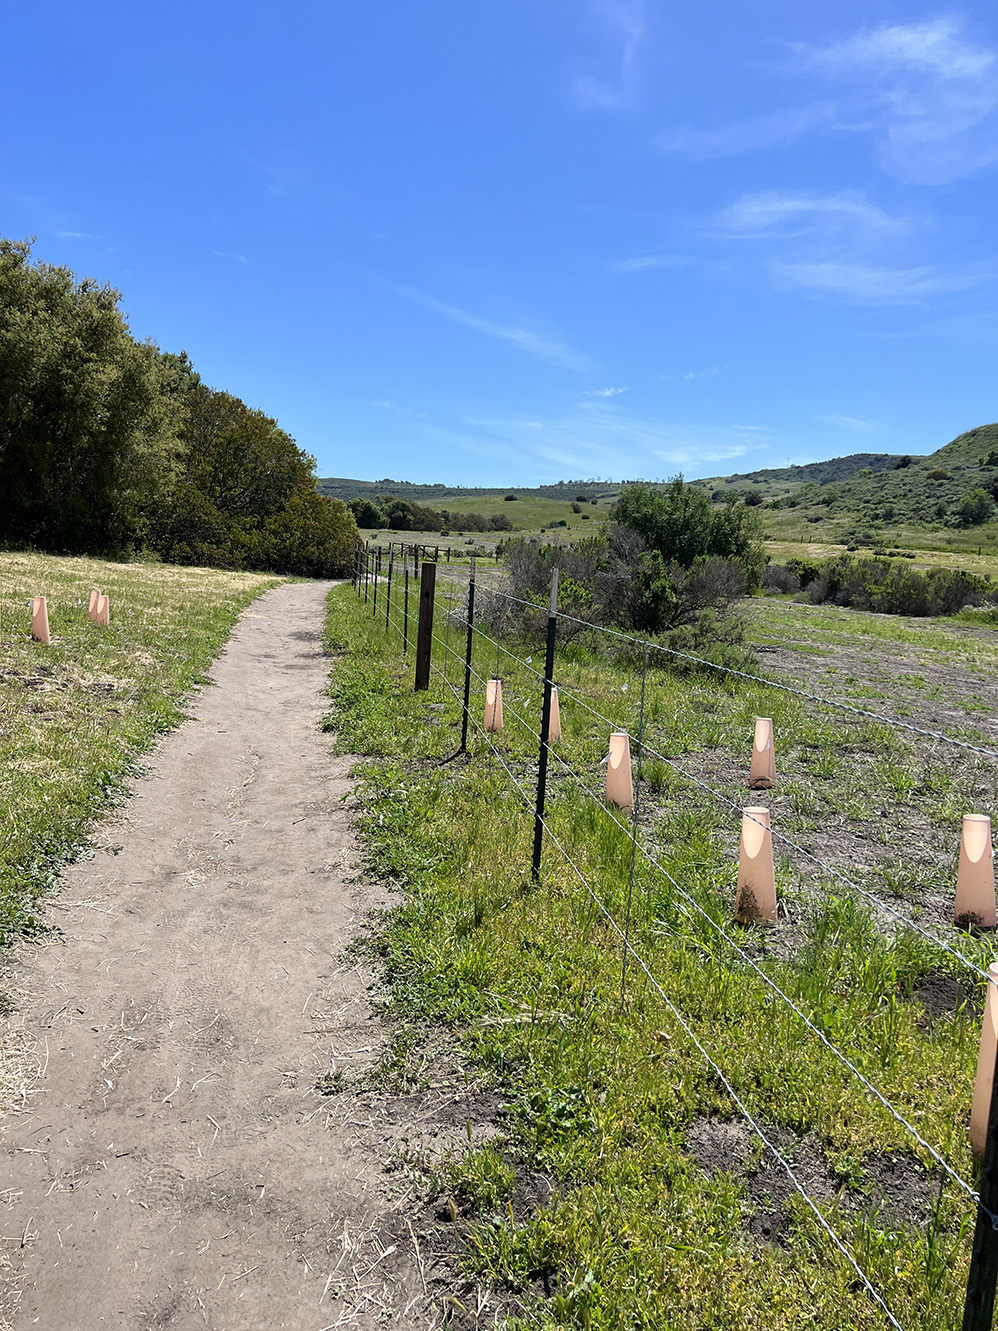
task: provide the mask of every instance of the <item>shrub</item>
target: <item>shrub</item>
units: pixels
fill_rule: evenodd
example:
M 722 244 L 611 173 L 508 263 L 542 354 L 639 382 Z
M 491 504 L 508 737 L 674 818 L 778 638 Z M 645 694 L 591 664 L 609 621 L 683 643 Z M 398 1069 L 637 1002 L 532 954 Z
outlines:
M 985 578 L 954 570 L 935 568 L 922 573 L 884 558 L 858 559 L 845 555 L 825 562 L 818 576 L 806 587 L 806 598 L 815 604 L 831 602 L 843 606 L 883 613 L 909 615 L 918 617 L 955 614 L 966 605 L 976 606 L 991 598 L 992 590 Z
M 793 557 L 787 561 L 786 567 L 799 581 L 801 588 L 805 587 L 819 576 L 822 567 L 820 561 L 801 557 Z
M 956 511 L 957 518 L 962 526 L 978 525 L 990 519 L 994 515 L 995 505 L 992 496 L 984 488 L 978 487 L 967 492 L 964 496 Z
M 523 539 L 505 542 L 502 552 L 514 597 L 542 606 L 546 603 L 552 568 L 557 564 L 560 571 L 559 606 L 572 590 L 574 608 L 569 612 L 595 625 L 615 624 L 651 632 L 688 626 L 698 621 L 705 611 L 722 618 L 746 591 L 746 569 L 737 561 L 714 556 L 698 559 L 689 569 L 663 560 L 660 552 L 648 550 L 636 533 L 620 528 L 566 545 L 554 545 Z
M 508 502 L 517 501 L 520 497 L 514 493 L 509 493 L 504 496 L 504 502 Z
M 763 571 L 762 584 L 763 590 L 775 593 L 798 593 L 801 589 L 801 582 L 798 576 L 787 566 L 769 563 Z

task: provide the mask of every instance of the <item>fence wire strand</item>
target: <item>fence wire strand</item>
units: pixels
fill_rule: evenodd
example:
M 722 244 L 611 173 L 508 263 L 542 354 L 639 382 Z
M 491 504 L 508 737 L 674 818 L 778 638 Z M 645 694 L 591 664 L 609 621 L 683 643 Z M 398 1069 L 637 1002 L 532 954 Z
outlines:
M 738 1095 L 728 1078 L 692 1029 L 656 978 L 644 959 L 635 949 L 604 902 L 594 890 L 583 872 L 569 854 L 545 819 L 540 819 L 547 837 L 573 871 L 598 909 L 618 936 L 624 948 L 644 974 L 684 1033 L 716 1077 L 748 1125 L 785 1173 L 794 1190 L 799 1194 L 835 1247 L 858 1277 L 866 1291 L 885 1315 L 894 1331 L 904 1331 L 887 1304 L 859 1265 L 853 1253 L 833 1229 L 795 1174 L 791 1165 L 766 1134 Z M 487 732 L 477 719 L 472 717 L 472 724 L 479 730 L 487 745 L 522 797 L 528 811 L 532 811 L 532 796 L 516 778 Z M 455 700 L 463 706 L 462 698 L 438 668 L 434 667 L 454 696 Z
M 794 1001 L 710 915 L 638 839 L 635 828 L 628 827 L 608 808 L 602 798 L 589 788 L 579 773 L 549 744 L 548 751 L 579 786 L 586 796 L 600 806 L 614 824 L 630 838 L 643 857 L 671 886 L 685 903 L 712 928 L 737 956 L 755 972 L 763 982 L 822 1044 L 851 1074 L 856 1080 L 940 1167 L 951 1180 L 982 1210 L 980 1197 L 973 1188 L 942 1156 L 894 1106 L 843 1051 L 830 1041 Z M 888 1317 L 892 1325 L 902 1331 L 887 1306 L 856 1263 L 852 1255 L 827 1223 L 810 1197 L 796 1178 L 791 1167 L 757 1124 L 720 1068 L 705 1049 L 656 979 L 649 966 L 632 945 L 628 931 L 623 930 L 554 833 L 546 819 L 541 818 L 540 822 L 550 842 L 571 867 L 594 902 L 619 936 L 626 956 L 631 956 L 666 1004 L 690 1040 L 711 1067 L 742 1114 L 764 1145 L 773 1155 L 787 1174 L 791 1182 L 818 1219 L 837 1248 L 854 1268 L 868 1291 Z M 988 973 L 940 939 L 928 933 L 873 895 L 867 892 L 839 871 L 828 865 L 781 833 L 768 829 L 780 841 L 818 866 L 821 870 L 838 879 L 872 903 L 893 915 L 907 928 L 912 928 L 930 942 L 948 952 L 979 975 L 989 980 Z M 744 810 L 727 796 L 711 787 L 642 740 L 641 751 L 657 758 L 671 767 L 681 776 L 719 801 L 745 816 Z M 480 732 L 489 748 L 530 810 L 532 803 L 531 794 L 514 773 L 481 723 L 469 712 L 469 717 L 476 731 Z M 449 632 L 443 641 L 431 630 L 432 638 L 443 648 L 445 656 L 445 668 L 442 672 L 431 660 L 431 667 L 441 679 L 463 711 L 463 700 L 449 679 L 446 670 L 446 658 L 453 654 L 461 660 L 460 654 L 449 648 Z M 616 724 L 572 692 L 559 687 L 559 696 L 581 706 L 602 722 L 614 728 Z M 507 703 L 505 709 L 540 744 L 540 737 L 531 724 Z M 544 680 L 543 674 L 532 668 L 531 663 L 502 647 L 503 653 L 539 679 Z M 471 627 L 476 634 L 500 648 L 499 642 L 469 623 L 466 619 L 460 619 L 463 627 Z M 620 634 L 614 634 L 646 648 L 656 649 L 657 645 Z M 762 684 L 772 683 L 742 671 L 727 671 Z M 485 680 L 468 661 L 461 662 L 482 685 Z M 831 701 L 796 690 L 787 689 L 813 701 L 826 702 Z M 847 709 L 892 723 L 890 718 L 882 718 L 873 713 L 847 707 Z M 918 731 L 946 742 L 953 742 L 947 737 L 934 732 Z M 992 756 L 989 751 L 976 749 L 957 740 L 959 746 Z M 998 1217 L 986 1212 L 994 1225 L 998 1226 Z M 448 618 L 448 629 L 453 610 L 444 610 Z M 385 614 L 391 619 L 390 602 Z M 900 723 L 903 729 L 917 729 Z M 779 688 L 787 688 L 780 685 L 770 685 Z
M 602 625 L 598 625 L 558 610 L 555 617 L 568 623 L 576 624 L 584 629 L 629 643 L 640 648 L 684 660 L 724 675 L 730 675 L 825 706 L 842 710 L 924 737 L 929 738 L 993 759 L 998 759 L 998 750 L 980 746 L 944 733 L 917 726 L 890 716 L 820 695 L 752 673 L 721 665 L 708 659 L 648 640 L 642 639 Z M 540 613 L 543 607 L 498 589 L 488 589 L 489 594 Z
M 939 948 L 983 980 L 989 980 L 988 971 L 945 940 L 927 930 L 893 906 L 857 883 L 841 870 L 826 863 L 813 853 L 776 828 L 769 828 L 774 839 L 808 860 L 824 873 L 838 880 L 871 904 L 926 941 Z M 715 789 L 680 764 L 643 741 L 641 747 L 645 753 L 665 763 L 679 775 L 704 792 L 741 815 L 745 814 L 743 807 L 722 792 Z M 612 729 L 616 729 L 618 724 L 562 684 L 558 684 L 559 699 L 576 704 Z M 534 670 L 530 663 L 503 648 L 505 653 L 543 681 L 543 674 Z M 494 640 L 473 626 L 473 630 L 488 641 Z M 630 639 L 640 644 L 640 639 Z M 746 815 L 754 822 L 760 821 Z

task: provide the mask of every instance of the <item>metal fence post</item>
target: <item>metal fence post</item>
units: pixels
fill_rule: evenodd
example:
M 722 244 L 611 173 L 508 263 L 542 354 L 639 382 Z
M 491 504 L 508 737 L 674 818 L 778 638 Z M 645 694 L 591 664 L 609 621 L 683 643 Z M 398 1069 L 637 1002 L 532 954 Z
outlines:
M 389 630 L 390 624 L 391 598 L 391 591 L 393 564 L 393 555 L 391 545 L 389 551 L 388 571 L 386 593 L 386 609 L 385 616 L 386 634 Z
M 632 811 L 631 838 L 632 842 L 622 955 L 621 1002 L 625 999 L 629 949 L 630 945 L 629 940 L 637 849 L 637 835 L 643 761 L 643 744 L 646 686 L 648 662 L 648 646 L 645 644 L 643 660 L 638 736 L 638 767 Z
M 555 567 L 552 573 L 547 631 L 546 656 L 535 811 L 534 837 L 531 876 L 533 882 L 539 881 L 543 838 L 547 771 L 556 634 L 559 569 Z
M 379 546 L 376 551 L 375 556 L 373 587 L 373 602 L 372 613 L 377 617 L 377 598 L 381 559 L 381 547 Z
M 435 603 L 435 583 L 436 565 L 431 561 L 424 561 L 421 571 L 418 628 L 416 656 L 415 691 L 428 690 L 430 681 L 433 623 Z
M 467 626 L 462 728 L 461 742 L 459 752 L 463 753 L 467 751 L 467 741 L 469 721 L 469 709 L 472 668 L 473 630 L 473 620 L 476 578 L 475 577 L 475 559 L 473 555 L 471 558 L 467 613 Z
M 369 598 L 369 583 L 370 561 L 370 554 L 369 543 L 365 541 L 364 556 L 364 598 L 366 603 Z
M 408 553 L 406 553 L 404 559 L 404 608 L 403 647 L 404 655 L 407 654 L 408 644 L 409 600 L 409 562 Z
M 987 1132 L 979 1185 L 979 1201 L 966 1294 L 962 1331 L 991 1331 L 998 1280 L 998 1229 L 993 1217 L 998 1216 L 998 1059 L 993 1073 Z

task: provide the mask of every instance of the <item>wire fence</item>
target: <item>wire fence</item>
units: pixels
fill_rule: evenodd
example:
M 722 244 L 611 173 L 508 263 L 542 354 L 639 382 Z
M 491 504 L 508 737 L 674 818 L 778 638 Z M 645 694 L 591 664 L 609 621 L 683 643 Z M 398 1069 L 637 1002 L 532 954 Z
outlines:
M 621 946 L 621 996 L 625 997 L 629 963 L 642 974 L 765 1150 L 769 1153 L 892 1328 L 903 1329 L 859 1261 L 736 1088 L 735 1081 L 666 990 L 650 961 L 632 941 L 632 908 L 637 863 L 669 886 L 672 902 L 716 942 L 729 972 L 750 973 L 890 1121 L 939 1173 L 940 1200 L 944 1182 L 951 1184 L 977 1221 L 963 1321 L 963 1331 L 983 1331 L 991 1327 L 998 1270 L 998 1085 L 994 1076 L 995 1048 L 985 1049 L 988 1128 L 980 1178 L 968 1178 L 913 1121 L 917 1113 L 894 1102 L 818 1018 L 807 1013 L 754 955 L 747 933 L 737 935 L 665 866 L 639 819 L 643 763 L 656 760 L 708 800 L 768 833 L 778 845 L 849 891 L 901 931 L 908 931 L 987 989 L 989 1009 L 996 981 L 983 964 L 954 943 L 857 882 L 854 877 L 759 817 L 648 741 L 646 734 L 646 701 L 649 655 L 662 653 L 815 703 L 993 760 L 998 758 L 996 750 L 819 695 L 612 630 L 593 630 L 641 649 L 642 664 L 636 733 L 638 780 L 628 804 L 613 802 L 552 742 L 552 698 L 580 710 L 613 735 L 629 730 L 555 675 L 558 622 L 585 623 L 557 610 L 557 573 L 547 614 L 544 670 L 536 669 L 533 652 L 522 635 L 502 643 L 500 616 L 494 635 L 474 617 L 476 570 L 472 562 L 469 582 L 436 584 L 434 566 L 425 647 L 429 667 L 462 711 L 462 741 L 457 755 L 469 753 L 469 728 L 479 747 L 497 762 L 535 823 L 534 878 L 538 876 L 543 843 L 568 867 Z M 545 813 L 547 760 L 555 764 L 555 778 L 614 825 L 630 846 L 630 866 L 622 921 Z M 407 591 L 412 564 L 403 549 L 399 561 L 389 554 L 382 610 L 386 631 L 395 635 L 404 652 L 413 644 Z M 508 715 L 540 759 L 518 773 L 514 756 L 498 743 L 499 727 Z M 369 552 L 359 550 L 354 581 L 359 594 L 374 604 L 383 570 L 370 567 Z M 539 700 L 518 688 L 502 699 L 500 666 L 505 662 L 509 682 L 526 677 L 528 689 L 541 690 L 539 723 L 524 714 Z M 489 595 L 529 610 L 534 618 L 545 609 L 492 587 Z M 397 588 L 399 567 L 407 589 L 400 600 Z M 488 715 L 489 687 L 493 687 L 493 716 Z M 395 605 L 390 597 L 393 572 L 396 586 Z M 501 720 L 497 723 L 496 698 L 501 698 Z M 495 659 L 495 674 L 483 674 Z

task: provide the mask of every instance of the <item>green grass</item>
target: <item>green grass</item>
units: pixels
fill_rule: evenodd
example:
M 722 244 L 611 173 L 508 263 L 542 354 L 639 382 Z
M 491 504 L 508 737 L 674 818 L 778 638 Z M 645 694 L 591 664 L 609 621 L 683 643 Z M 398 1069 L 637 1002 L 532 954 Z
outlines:
M 540 885 L 529 880 L 532 816 L 497 757 L 477 739 L 468 758 L 438 765 L 457 749 L 461 710 L 439 676 L 428 693 L 415 694 L 398 645 L 344 587 L 329 599 L 329 641 L 343 652 L 332 676 L 330 725 L 361 759 L 362 831 L 374 871 L 403 885 L 405 896 L 382 937 L 389 1008 L 412 1030 L 427 1022 L 450 1030 L 468 1060 L 504 1091 L 506 1138 L 451 1165 L 448 1185 L 472 1219 L 460 1260 L 468 1273 L 515 1298 L 515 1326 L 732 1331 L 746 1327 L 879 1328 L 887 1324 L 804 1205 L 791 1198 L 782 1243 L 760 1244 L 745 1228 L 752 1209 L 744 1168 L 705 1174 L 686 1149 L 693 1124 L 738 1118 L 731 1101 L 646 977 L 633 963 L 622 1003 L 620 940 L 574 869 L 547 841 Z M 844 1194 L 819 1204 L 903 1325 L 945 1331 L 958 1325 L 969 1254 L 968 1199 L 930 1172 L 932 1161 L 737 954 L 736 943 L 877 1086 L 966 1179 L 974 1175 L 966 1136 L 979 1022 L 971 1003 L 930 1021 L 914 995 L 925 975 L 960 971 L 958 963 L 804 862 L 778 858 L 777 885 L 789 917 L 771 932 L 736 933 L 731 924 L 739 817 L 657 758 L 642 793 L 641 839 L 662 867 L 637 857 L 631 937 L 658 981 L 754 1115 L 771 1131 L 818 1144 L 822 1162 Z M 953 887 L 960 812 L 994 796 L 993 774 L 954 750 L 940 781 L 911 737 L 860 718 L 844 719 L 758 685 L 655 670 L 645 700 L 648 741 L 741 805 L 753 799 L 744 786 L 753 715 L 773 715 L 778 741 L 778 784 L 768 798 L 777 827 L 822 847 L 822 857 L 899 907 L 925 912 Z M 574 694 L 635 735 L 638 701 L 633 659 L 609 660 L 578 639 L 558 647 L 564 756 L 599 796 L 608 728 L 567 695 Z M 553 763 L 548 808 L 550 828 L 614 920 L 624 918 L 630 860 L 629 838 Z M 540 693 L 530 672 L 500 656 L 507 720 L 497 748 L 514 777 L 532 793 L 537 744 L 513 712 L 537 727 Z M 924 1186 L 925 1213 L 917 1224 L 880 1209 L 871 1176 L 885 1155 L 899 1155 Z M 853 642 L 875 652 L 898 638 L 930 659 L 968 663 L 961 644 L 943 632 L 939 659 L 935 640 L 900 620 L 885 640 L 878 616 L 851 619 Z M 535 1214 L 516 1203 L 517 1183 L 539 1171 L 554 1182 L 553 1199 Z M 758 637 L 785 639 L 797 628 L 768 603 L 752 604 Z M 956 934 L 937 910 L 930 923 L 981 964 L 991 958 L 992 942 Z M 857 831 L 881 848 L 870 871 L 854 863 Z M 496 650 L 482 642 L 475 657 L 480 675 L 493 674 Z M 539 662 L 538 644 L 506 642 L 510 648 Z M 983 665 L 994 645 L 977 644 L 968 664 Z M 476 683 L 471 707 L 481 715 L 481 686 Z
M 60 867 L 76 857 L 86 842 L 93 819 L 117 800 L 141 753 L 182 718 L 185 694 L 204 680 L 207 668 L 224 643 L 240 609 L 279 579 L 152 564 L 125 564 L 27 554 L 0 554 L 0 937 L 0 943 L 39 926 L 34 903 L 53 884 Z M 46 595 L 53 644 L 47 647 L 32 640 L 29 601 L 34 595 Z M 110 596 L 111 629 L 100 629 L 88 619 L 87 604 L 92 585 Z

